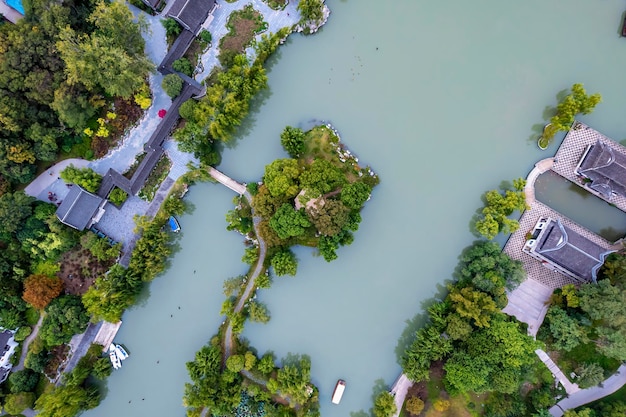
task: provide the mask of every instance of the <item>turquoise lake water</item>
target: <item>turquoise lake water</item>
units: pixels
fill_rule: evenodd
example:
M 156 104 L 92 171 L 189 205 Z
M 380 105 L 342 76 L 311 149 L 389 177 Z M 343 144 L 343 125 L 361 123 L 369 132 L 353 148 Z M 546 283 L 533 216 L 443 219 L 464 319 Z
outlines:
M 299 270 L 297 277 L 276 279 L 271 289 L 259 292 L 259 299 L 269 305 L 273 318 L 267 325 L 247 324 L 244 334 L 261 353 L 271 349 L 280 357 L 290 352 L 311 355 L 313 381 L 319 386 L 323 417 L 345 417 L 371 407 L 372 390 L 377 381 L 390 386 L 400 372 L 396 352 L 408 322 L 442 291 L 458 261 L 458 254 L 476 238 L 468 231 L 471 219 L 481 205 L 481 194 L 507 180 L 526 176 L 535 162 L 556 152 L 558 140 L 544 153 L 537 148 L 536 139 L 546 119 L 544 110 L 556 104 L 556 94 L 577 82 L 583 82 L 588 92 L 601 92 L 603 100 L 594 113 L 581 120 L 617 141 L 626 138 L 622 115 L 626 104 L 626 39 L 619 38 L 624 1 L 567 0 L 510 2 L 479 0 L 399 0 L 392 2 L 329 0 L 332 16 L 320 33 L 311 37 L 294 36 L 281 48 L 269 71 L 270 88 L 247 124 L 235 147 L 225 151 L 220 170 L 243 182 L 258 181 L 266 164 L 283 155 L 278 137 L 285 125 L 299 125 L 315 118 L 331 121 L 341 134 L 345 144 L 380 175 L 381 183 L 363 212 L 363 222 L 353 245 L 339 250 L 339 259 L 331 264 L 314 255 L 312 249 L 298 248 Z M 193 213 L 181 217 L 180 250 L 172 259 L 170 268 L 150 286 L 150 297 L 126 313 L 117 341 L 126 344 L 132 356 L 108 380 L 108 396 L 98 408 L 83 416 L 167 417 L 185 415 L 181 402 L 184 382 L 188 381 L 185 365 L 221 324 L 222 280 L 244 272 L 242 238 L 225 230 L 224 214 L 231 208 L 233 193 L 218 185 L 204 184 L 192 188 L 188 197 L 195 207 Z M 347 388 L 339 407 L 329 402 L 337 378 L 346 379 Z

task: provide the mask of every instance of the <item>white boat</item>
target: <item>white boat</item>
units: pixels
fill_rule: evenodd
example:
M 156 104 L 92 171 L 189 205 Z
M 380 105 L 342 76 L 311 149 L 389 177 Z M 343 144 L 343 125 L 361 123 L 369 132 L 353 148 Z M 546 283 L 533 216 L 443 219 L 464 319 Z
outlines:
M 122 365 L 121 362 L 121 361 L 114 350 L 109 352 L 110 359 L 112 363 L 114 369 L 120 369 Z
M 124 360 L 129 357 L 129 355 L 121 345 L 117 344 L 116 344 L 114 350 L 118 358 L 123 361 Z
M 338 380 L 333 393 L 331 402 L 334 404 L 339 404 L 342 398 L 345 388 L 346 384 L 345 381 L 340 379 L 341 380 Z

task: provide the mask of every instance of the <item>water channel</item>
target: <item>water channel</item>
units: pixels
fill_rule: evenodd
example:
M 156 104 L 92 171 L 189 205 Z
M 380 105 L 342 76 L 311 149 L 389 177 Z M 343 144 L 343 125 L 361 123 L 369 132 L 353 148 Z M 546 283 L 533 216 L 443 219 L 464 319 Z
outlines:
M 524 2 L 399 0 L 395 2 L 328 0 L 333 14 L 321 32 L 312 37 L 293 36 L 280 50 L 269 71 L 270 89 L 251 117 L 235 147 L 225 150 L 220 169 L 240 181 L 258 180 L 269 161 L 286 155 L 280 150 L 279 133 L 285 125 L 297 125 L 313 118 L 332 121 L 351 150 L 380 174 L 382 181 L 363 213 L 363 223 L 352 246 L 339 250 L 339 260 L 329 264 L 304 247 L 297 250 L 300 264 L 297 277 L 276 279 L 272 288 L 258 295 L 270 308 L 273 320 L 267 325 L 248 324 L 244 334 L 259 351 L 273 350 L 280 358 L 289 352 L 309 354 L 312 360 L 312 378 L 321 390 L 322 417 L 343 417 L 371 407 L 372 388 L 379 380 L 390 386 L 400 371 L 395 350 L 407 325 L 442 288 L 456 266 L 458 254 L 475 239 L 468 227 L 486 189 L 496 188 L 502 180 L 525 176 L 536 161 L 555 153 L 558 140 L 544 153 L 536 147 L 536 137 L 543 124 L 545 107 L 556 103 L 556 93 L 582 81 L 589 92 L 600 92 L 605 100 L 583 121 L 617 141 L 625 138 L 622 111 L 626 106 L 625 86 L 626 40 L 619 37 L 624 2 L 609 0 L 599 3 L 586 0 L 528 0 Z M 225 230 L 224 214 L 231 206 L 232 193 L 221 186 L 206 184 L 194 187 L 188 195 L 196 210 L 181 218 L 180 250 L 172 259 L 170 269 L 151 284 L 149 299 L 127 312 L 117 340 L 128 347 L 132 357 L 108 379 L 108 398 L 84 416 L 168 417 L 185 415 L 181 403 L 184 382 L 188 380 L 184 365 L 218 328 L 222 280 L 244 272 L 242 238 Z M 345 396 L 339 406 L 330 405 L 330 395 L 338 377 L 348 381 Z

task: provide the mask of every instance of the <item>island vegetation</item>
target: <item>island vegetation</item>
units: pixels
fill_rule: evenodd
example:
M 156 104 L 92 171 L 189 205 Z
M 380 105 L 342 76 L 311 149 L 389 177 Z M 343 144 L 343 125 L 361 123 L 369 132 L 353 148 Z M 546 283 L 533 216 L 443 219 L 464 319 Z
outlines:
M 197 353 L 194 361 L 187 364 L 192 383 L 186 385 L 183 403 L 188 407 L 188 416 L 199 416 L 206 410 L 213 415 L 237 414 L 242 407 L 251 411 L 249 415 L 286 416 L 319 416 L 317 388 L 310 381 L 310 359 L 305 356 L 292 355 L 282 359 L 279 367 L 270 351 L 261 356 L 245 341 L 237 337 L 243 330 L 246 320 L 265 323 L 271 319 L 267 306 L 254 300 L 255 290 L 271 286 L 270 269 L 277 275 L 296 275 L 298 261 L 290 248 L 294 245 L 316 246 L 327 261 L 335 259 L 338 246 L 350 243 L 361 219 L 359 213 L 379 179 L 369 168 L 361 168 L 356 157 L 342 145 L 336 132 L 329 125 L 319 125 L 307 131 L 288 126 L 281 135 L 281 143 L 291 158 L 278 159 L 267 166 L 262 182 L 249 184 L 245 197 L 235 198 L 236 207 L 226 215 L 229 230 L 238 230 L 253 245 L 245 250 L 243 261 L 252 265 L 247 275 L 227 279 L 224 284 L 224 292 L 227 297 L 221 309 L 226 318 L 217 335 Z
M 586 115 L 592 112 L 596 105 L 600 103 L 602 99 L 599 93 L 588 95 L 582 84 L 578 83 L 572 85 L 570 94 L 566 95 L 559 103 L 556 108 L 556 114 L 551 118 L 549 123 L 545 127 L 538 143 L 540 148 L 545 149 L 550 144 L 556 133 L 560 131 L 569 131 L 577 115 L 580 114 Z

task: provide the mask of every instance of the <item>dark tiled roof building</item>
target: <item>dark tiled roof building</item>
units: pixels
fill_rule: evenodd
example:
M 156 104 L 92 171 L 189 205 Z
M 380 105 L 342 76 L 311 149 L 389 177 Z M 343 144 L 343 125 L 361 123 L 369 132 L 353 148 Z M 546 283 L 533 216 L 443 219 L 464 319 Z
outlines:
M 612 196 L 618 194 L 626 197 L 626 154 L 599 141 L 594 144 L 588 145 L 583 154 L 574 173 L 591 181 L 588 185 L 589 187 L 600 194 L 605 199 L 610 200 Z
M 142 0 L 142 2 L 152 9 L 157 11 L 164 2 L 164 0 Z
M 534 227 L 531 238 L 526 241 L 522 250 L 537 259 L 546 266 L 582 282 L 596 282 L 597 272 L 604 262 L 607 255 L 613 252 L 604 248 L 568 227 L 562 224 L 560 220 L 555 220 L 551 218 L 541 218 Z
M 13 353 L 17 344 L 13 338 L 13 332 L 5 330 L 1 330 L 0 333 L 0 383 L 4 382 L 8 376 L 12 366 L 9 360 L 10 357 Z
M 215 8 L 215 0 L 177 0 L 171 7 L 167 13 L 167 16 L 173 18 L 187 30 L 196 34 L 201 26 L 205 21 L 210 13 Z
M 58 208 L 56 214 L 61 222 L 74 228 L 81 231 L 89 227 L 94 223 L 98 221 L 104 212 L 103 208 L 106 200 L 100 197 L 86 191 L 78 185 L 74 185 Z

